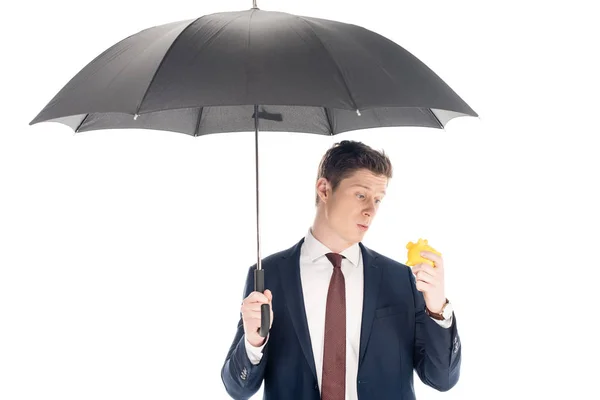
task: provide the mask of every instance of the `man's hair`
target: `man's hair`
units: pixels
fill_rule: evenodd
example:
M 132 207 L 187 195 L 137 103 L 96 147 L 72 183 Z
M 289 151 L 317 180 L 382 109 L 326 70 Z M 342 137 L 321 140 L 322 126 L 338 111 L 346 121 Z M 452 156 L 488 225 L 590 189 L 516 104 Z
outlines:
M 390 179 L 392 176 L 392 166 L 389 158 L 384 151 L 378 151 L 361 142 L 344 140 L 333 145 L 324 155 L 321 160 L 318 170 L 317 180 L 321 178 L 326 178 L 330 183 L 332 187 L 332 192 L 336 190 L 342 180 L 350 176 L 358 170 L 365 169 L 376 175 L 384 176 Z M 319 204 L 319 197 L 316 193 L 315 205 Z

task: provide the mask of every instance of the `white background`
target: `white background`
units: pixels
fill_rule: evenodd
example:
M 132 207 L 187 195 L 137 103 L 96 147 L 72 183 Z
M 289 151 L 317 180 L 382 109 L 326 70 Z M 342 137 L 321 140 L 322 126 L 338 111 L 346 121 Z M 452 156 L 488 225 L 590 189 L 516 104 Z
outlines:
M 259 1 L 260 8 L 355 23 L 391 38 L 425 62 L 480 114 L 480 118 L 454 119 L 445 130 L 399 128 L 351 132 L 334 137 L 263 132 L 260 142 L 262 256 L 293 246 L 305 234 L 313 219 L 314 182 L 319 158 L 334 141 L 355 138 L 389 154 L 396 170 L 386 199 L 364 243 L 404 263 L 406 242 L 424 237 L 445 256 L 448 297 L 454 302 L 464 349 L 460 382 L 448 393 L 438 393 L 415 380 L 418 399 L 525 399 L 552 395 L 582 399 L 597 398 L 599 241 L 598 74 L 598 27 L 590 2 L 460 1 Z M 13 12 L 4 8 L 2 26 L 2 129 L 0 143 L 0 399 L 227 399 L 219 372 L 235 332 L 247 268 L 256 261 L 253 133 L 213 135 L 199 138 L 161 131 L 100 131 L 76 134 L 62 124 L 27 125 L 68 80 L 103 50 L 127 36 L 148 27 L 216 12 L 251 8 L 251 0 L 200 2 L 173 0 L 149 5 L 148 1 L 61 2 L 15 2 Z

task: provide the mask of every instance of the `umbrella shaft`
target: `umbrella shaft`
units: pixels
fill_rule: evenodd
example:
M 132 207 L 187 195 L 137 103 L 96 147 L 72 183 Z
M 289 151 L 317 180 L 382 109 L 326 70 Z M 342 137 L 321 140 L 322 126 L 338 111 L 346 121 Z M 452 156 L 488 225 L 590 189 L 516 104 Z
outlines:
M 256 190 L 256 228 L 257 250 L 257 271 L 262 269 L 261 261 L 260 246 L 260 235 L 259 206 L 259 167 L 258 160 L 259 162 L 258 140 L 258 105 L 255 105 L 254 108 L 255 132 L 255 156 Z

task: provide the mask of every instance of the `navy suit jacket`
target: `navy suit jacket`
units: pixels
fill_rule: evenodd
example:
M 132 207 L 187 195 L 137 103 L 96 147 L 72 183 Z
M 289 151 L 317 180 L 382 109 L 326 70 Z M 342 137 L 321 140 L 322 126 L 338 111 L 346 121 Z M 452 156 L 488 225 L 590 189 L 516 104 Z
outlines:
M 442 328 L 424 312 L 425 306 L 423 295 L 416 289 L 414 277 L 409 267 L 367 248 L 359 242 L 362 253 L 364 273 L 364 291 L 358 372 L 356 383 L 359 400 L 414 400 L 413 369 L 423 383 L 440 391 L 446 391 L 455 386 L 459 378 L 461 359 L 461 346 L 455 315 L 451 328 Z M 234 399 L 240 400 L 252 397 L 259 389 L 264 379 L 264 400 L 320 400 L 320 395 L 305 310 L 300 276 L 299 259 L 303 239 L 292 247 L 269 256 L 262 261 L 266 289 L 270 289 L 273 295 L 273 322 L 261 361 L 258 365 L 251 364 L 245 349 L 243 324 L 240 316 L 236 334 L 221 371 L 221 376 L 227 393 Z M 249 269 L 245 286 L 244 298 L 254 290 L 254 265 Z

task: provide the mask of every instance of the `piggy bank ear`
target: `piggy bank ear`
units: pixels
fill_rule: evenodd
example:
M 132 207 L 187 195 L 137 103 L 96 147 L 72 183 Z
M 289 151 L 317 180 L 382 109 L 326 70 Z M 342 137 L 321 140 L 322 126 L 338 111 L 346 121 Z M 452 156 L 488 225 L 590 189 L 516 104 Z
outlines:
M 410 249 L 415 245 L 412 241 L 410 242 L 406 245 L 406 249 Z

